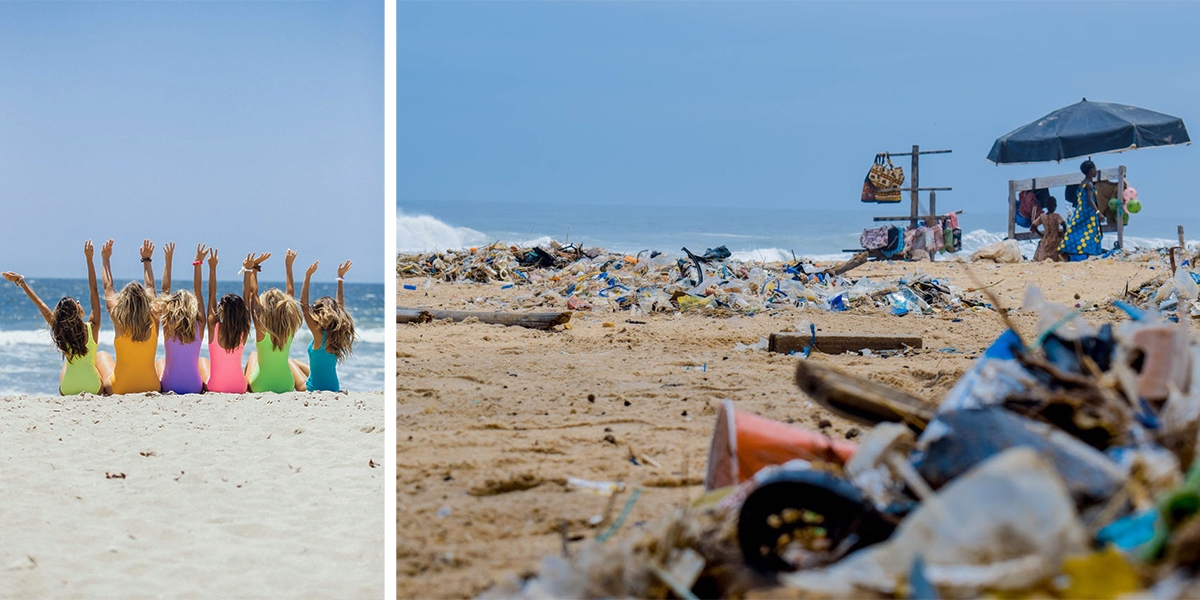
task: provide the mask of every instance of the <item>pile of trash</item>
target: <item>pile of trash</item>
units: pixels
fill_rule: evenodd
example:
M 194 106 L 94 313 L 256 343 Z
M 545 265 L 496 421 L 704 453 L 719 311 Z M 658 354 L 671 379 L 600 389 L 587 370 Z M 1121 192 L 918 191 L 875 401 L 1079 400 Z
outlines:
M 665 597 L 732 596 L 787 597 L 1115 597 L 1133 592 L 1171 598 L 1200 596 L 1200 343 L 1192 339 L 1186 324 L 1172 323 L 1157 312 L 1119 303 L 1130 319 L 1097 327 L 1078 319 L 1078 312 L 1031 296 L 1040 318 L 1036 335 L 1020 336 L 1011 323 L 936 407 L 817 361 L 799 361 L 796 382 L 826 408 L 871 427 L 854 444 L 739 411 L 727 400 L 719 413 L 710 448 L 705 494 L 689 507 L 607 542 L 595 540 L 566 558 L 547 558 L 536 575 L 494 591 L 515 597 Z M 852 383 L 819 385 L 825 378 Z
M 429 286 L 434 279 L 447 282 L 502 283 L 506 286 L 526 286 L 531 293 L 517 298 L 507 308 L 562 307 L 573 310 L 643 313 L 701 310 L 725 313 L 750 314 L 787 307 L 814 307 L 828 311 L 841 311 L 863 306 L 887 309 L 897 315 L 951 311 L 988 306 L 982 296 L 973 295 L 948 282 L 919 274 L 890 281 L 873 281 L 866 277 L 851 279 L 844 273 L 854 266 L 847 262 L 846 269 L 823 269 L 811 262 L 764 264 L 735 260 L 724 245 L 697 255 L 683 248 L 686 258 L 672 258 L 658 252 L 643 251 L 635 256 L 550 243 L 548 248 L 525 249 L 497 244 L 482 248 L 397 256 L 397 275 L 403 278 L 425 277 Z

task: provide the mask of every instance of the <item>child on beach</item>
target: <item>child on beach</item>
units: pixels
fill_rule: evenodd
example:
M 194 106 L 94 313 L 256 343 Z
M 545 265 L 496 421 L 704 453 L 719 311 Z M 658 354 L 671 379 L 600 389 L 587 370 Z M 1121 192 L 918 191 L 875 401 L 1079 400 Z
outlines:
M 60 395 L 111 393 L 110 378 L 113 368 L 113 359 L 107 352 L 96 352 L 101 320 L 94 262 L 94 247 L 89 239 L 84 246 L 84 253 L 87 259 L 91 314 L 85 322 L 83 306 L 72 297 L 62 297 L 52 312 L 18 273 L 4 272 L 3 277 L 21 288 L 38 309 L 50 327 L 52 339 L 66 361 L 60 376 Z
M 251 314 L 256 336 L 256 351 L 250 355 L 245 368 L 249 388 L 256 393 L 270 391 L 278 393 L 304 390 L 304 375 L 288 358 L 294 334 L 299 327 L 302 317 L 301 312 L 294 297 L 294 281 L 292 267 L 297 252 L 288 249 L 285 259 L 286 277 L 286 293 L 276 288 L 269 289 L 260 296 L 257 295 L 257 272 L 261 270 L 260 263 L 268 258 L 269 254 L 256 258 L 252 255 L 247 257 L 243 267 L 251 270 L 250 276 L 251 288 L 248 296 L 251 300 Z
M 208 345 L 210 365 L 206 385 L 208 391 L 213 392 L 241 394 L 247 391 L 247 379 L 241 363 L 244 345 L 250 331 L 251 317 L 243 297 L 248 297 L 251 271 L 244 270 L 242 297 L 235 294 L 225 294 L 218 303 L 216 298 L 218 253 L 216 247 L 209 250 L 209 288 L 207 322 Z
M 154 278 L 152 266 L 153 245 L 148 239 L 143 242 L 140 252 L 144 270 L 144 283 L 130 282 L 118 294 L 114 288 L 110 262 L 113 240 L 109 239 L 102 248 L 102 279 L 105 291 L 106 306 L 114 325 L 116 359 L 111 378 L 111 387 L 114 394 L 138 393 L 162 390 L 155 364 L 155 355 L 157 348 L 159 317 L 155 309 Z
M 1046 207 L 1046 212 L 1038 216 L 1033 222 L 1032 230 L 1041 236 L 1034 258 L 1035 261 L 1051 260 L 1058 261 L 1062 260 L 1059 250 L 1066 227 L 1062 216 L 1056 213 L 1057 203 L 1056 198 L 1050 197 Z M 1044 227 L 1046 231 L 1038 231 L 1039 226 Z
M 163 390 L 179 394 L 195 394 L 203 391 L 205 381 L 208 377 L 208 362 L 200 357 L 200 353 L 206 321 L 202 291 L 202 263 L 209 249 L 202 244 L 198 244 L 193 264 L 193 293 L 186 290 L 170 291 L 174 245 L 168 242 L 164 247 L 165 261 L 162 284 L 162 292 L 157 302 L 163 325 L 165 358 L 155 362 Z
M 319 266 L 316 261 L 308 268 L 302 287 L 301 303 L 304 319 L 313 337 L 308 347 L 309 364 L 295 362 L 294 366 L 307 376 L 304 387 L 308 391 L 340 391 L 340 386 L 336 370 L 337 364 L 351 354 L 355 337 L 354 320 L 344 308 L 344 276 L 352 266 L 350 260 L 337 266 L 337 299 L 326 296 L 319 298 L 310 307 L 309 302 L 310 279 Z M 321 345 L 315 348 L 318 339 Z

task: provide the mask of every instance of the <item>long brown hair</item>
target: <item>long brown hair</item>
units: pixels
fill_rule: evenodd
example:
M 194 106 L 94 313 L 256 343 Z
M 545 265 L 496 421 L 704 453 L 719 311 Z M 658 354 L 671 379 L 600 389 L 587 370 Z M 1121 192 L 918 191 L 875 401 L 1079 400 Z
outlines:
M 141 282 L 129 282 L 117 295 L 116 304 L 109 313 L 115 325 L 130 335 L 135 342 L 141 342 L 149 339 L 154 327 L 154 308 L 151 296 Z
M 158 307 L 163 318 L 163 331 L 166 337 L 175 339 L 184 344 L 192 344 L 197 338 L 197 332 L 199 303 L 194 294 L 186 290 L 178 290 L 157 299 Z
M 311 306 L 310 311 L 314 320 L 320 325 L 325 338 L 324 342 L 326 351 L 337 356 L 337 360 L 341 362 L 352 353 L 352 346 L 356 338 L 354 320 L 346 310 L 332 297 L 326 296 L 318 299 Z
M 270 288 L 259 297 L 260 323 L 269 334 L 271 338 L 273 348 L 277 350 L 283 349 L 288 341 L 299 327 L 303 317 L 297 302 L 282 291 L 276 288 Z
M 223 296 L 217 305 L 215 315 L 220 325 L 217 335 L 217 340 L 220 347 L 227 350 L 235 350 L 239 346 L 245 343 L 251 327 L 251 317 L 245 302 L 239 295 L 230 293 Z
M 51 327 L 52 338 L 56 346 L 68 361 L 87 355 L 89 338 L 80 304 L 73 297 L 64 297 L 57 304 L 53 312 L 53 323 Z

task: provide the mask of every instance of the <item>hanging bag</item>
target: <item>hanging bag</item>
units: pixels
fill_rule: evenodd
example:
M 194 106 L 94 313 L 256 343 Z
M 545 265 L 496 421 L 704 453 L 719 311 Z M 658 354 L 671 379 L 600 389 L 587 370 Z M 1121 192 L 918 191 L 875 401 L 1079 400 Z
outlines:
M 902 167 L 897 167 L 891 162 L 890 155 L 884 154 L 882 163 L 877 174 L 875 197 L 877 202 L 884 203 L 898 203 L 902 200 L 901 188 L 905 180 L 905 175 Z M 875 168 L 872 166 L 872 173 L 876 173 Z
M 867 175 L 864 179 L 861 197 L 861 202 L 877 202 L 876 194 L 879 186 L 874 182 L 881 181 L 884 163 L 882 154 L 877 154 L 873 163 Z

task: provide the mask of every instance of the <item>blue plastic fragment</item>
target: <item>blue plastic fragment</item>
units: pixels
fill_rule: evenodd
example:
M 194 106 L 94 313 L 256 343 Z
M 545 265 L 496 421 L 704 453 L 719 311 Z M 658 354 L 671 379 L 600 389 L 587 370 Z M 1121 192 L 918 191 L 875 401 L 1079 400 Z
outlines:
M 1145 316 L 1145 311 L 1135 306 L 1120 300 L 1114 300 L 1113 305 L 1125 312 L 1132 320 L 1137 321 L 1142 320 Z
M 1158 509 L 1149 509 L 1140 513 L 1124 517 L 1100 529 L 1096 536 L 1097 541 L 1101 544 L 1111 543 L 1119 549 L 1129 551 L 1154 539 L 1156 523 L 1159 517 Z
M 515 286 L 512 284 L 508 284 L 501 286 L 501 290 L 513 288 Z
M 573 283 L 568 286 L 568 287 L 566 291 L 566 295 L 569 296 L 573 294 L 577 286 Z
M 418 286 L 414 285 L 405 284 L 404 283 L 403 288 L 407 290 L 416 290 Z

